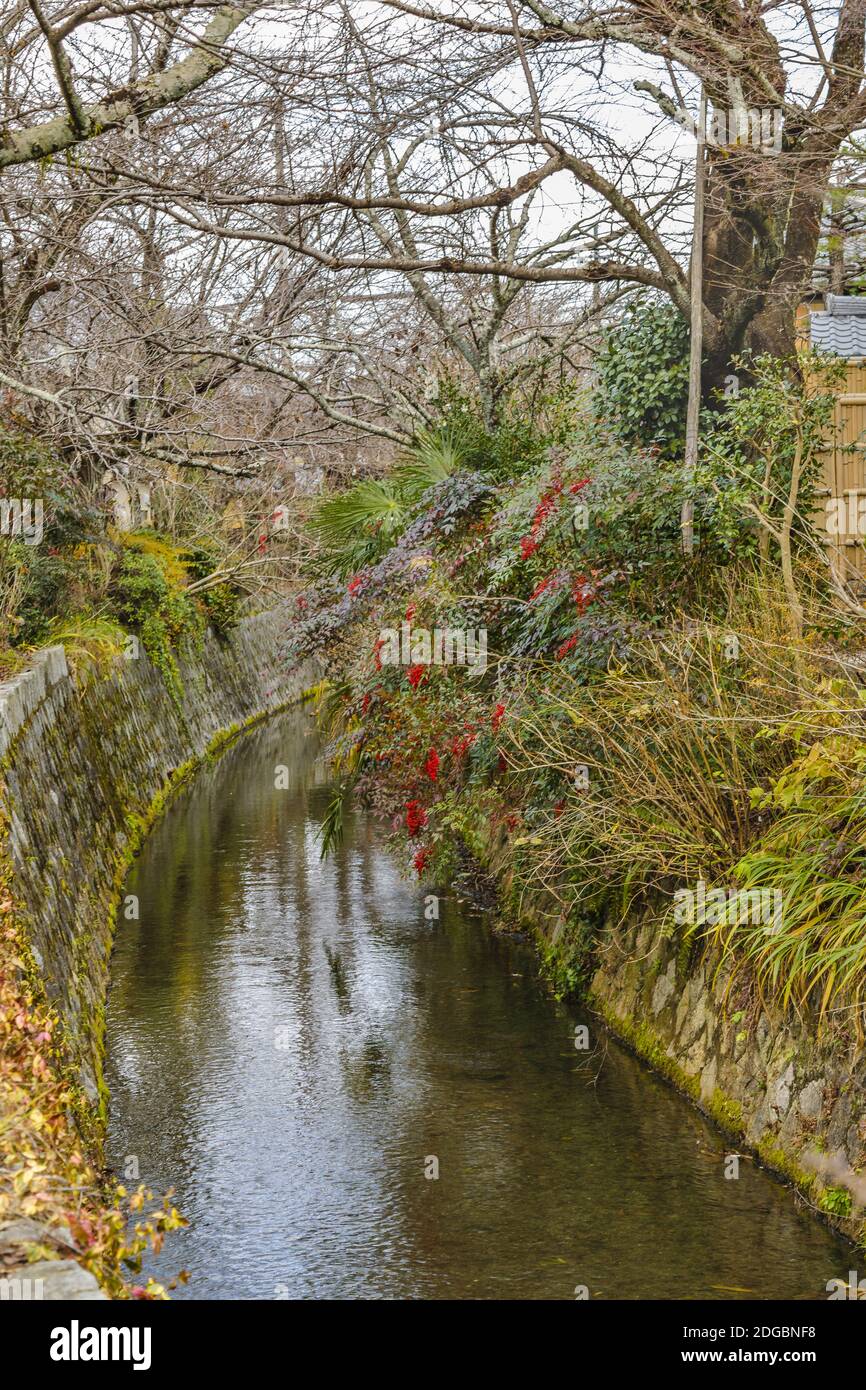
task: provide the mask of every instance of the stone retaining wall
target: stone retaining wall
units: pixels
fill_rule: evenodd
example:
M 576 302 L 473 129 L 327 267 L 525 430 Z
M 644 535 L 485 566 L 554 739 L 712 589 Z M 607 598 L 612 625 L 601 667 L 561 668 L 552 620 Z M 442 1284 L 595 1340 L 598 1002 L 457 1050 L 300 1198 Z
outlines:
M 112 937 L 113 910 L 131 844 L 139 840 L 162 792 L 206 753 L 215 737 L 296 699 L 309 679 L 309 671 L 279 672 L 278 649 L 285 618 L 277 611 L 245 619 L 226 642 L 208 634 L 202 651 L 180 662 L 185 698 L 176 703 L 160 673 L 142 653 L 137 660 L 116 659 L 108 673 L 72 678 L 61 646 L 38 653 L 30 670 L 0 687 L 0 758 L 16 897 L 23 906 L 27 937 L 50 1001 L 57 1005 L 88 1096 L 96 1101 L 101 1083 L 102 1015 Z
M 838 1023 L 818 1036 L 813 1020 L 766 1010 L 746 980 L 734 980 L 709 957 L 686 963 L 674 941 L 659 939 L 657 926 L 648 919 L 612 933 L 605 941 L 591 988 L 591 1002 L 614 1033 L 688 1095 L 739 1142 L 802 1189 L 812 1204 L 850 1237 L 863 1239 L 866 1198 L 866 1051 L 852 1030 Z
M 184 698 L 175 701 L 160 673 L 143 653 L 136 659 L 116 659 L 107 671 L 71 675 L 62 646 L 37 653 L 28 670 L 0 686 L 0 779 L 3 815 L 8 823 L 7 857 L 18 918 L 46 994 L 62 1020 L 65 1046 L 90 1100 L 101 1104 L 104 1009 L 116 904 L 131 854 L 173 790 L 237 731 L 295 700 L 316 677 L 312 665 L 286 671 L 279 655 L 285 616 L 277 610 L 245 619 L 226 642 L 209 633 L 200 651 L 179 662 Z M 104 1297 L 93 1275 L 81 1266 L 63 1228 L 18 1217 L 0 1223 L 0 1299 L 90 1300 Z M 55 1256 L 32 1262 L 33 1247 Z

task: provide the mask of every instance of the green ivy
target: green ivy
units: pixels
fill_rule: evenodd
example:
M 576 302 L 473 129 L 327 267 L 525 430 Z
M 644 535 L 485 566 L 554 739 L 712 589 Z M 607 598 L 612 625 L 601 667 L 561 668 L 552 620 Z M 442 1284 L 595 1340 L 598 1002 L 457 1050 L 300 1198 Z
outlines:
M 684 453 L 689 371 L 689 329 L 679 312 L 669 303 L 645 298 L 630 305 L 621 322 L 610 331 L 596 365 L 597 385 L 594 397 L 595 410 L 617 437 L 625 443 L 657 448 L 666 459 L 681 459 Z
M 125 554 L 116 583 L 116 595 L 118 612 L 125 623 L 139 632 L 144 648 L 154 665 L 159 669 L 176 704 L 180 705 L 184 693 L 176 656 L 184 644 L 190 642 L 200 648 L 207 625 L 203 609 L 176 584 L 168 561 L 160 554 L 142 553 L 134 549 Z

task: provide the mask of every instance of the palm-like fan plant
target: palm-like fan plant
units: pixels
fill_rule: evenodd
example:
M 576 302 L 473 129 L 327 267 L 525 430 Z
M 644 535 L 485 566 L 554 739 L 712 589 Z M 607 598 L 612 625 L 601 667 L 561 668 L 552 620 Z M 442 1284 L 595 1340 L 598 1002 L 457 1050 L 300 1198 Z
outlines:
M 451 428 L 437 431 L 423 430 L 390 477 L 380 480 L 366 480 L 356 483 L 346 491 L 322 502 L 310 521 L 321 546 L 319 565 L 324 572 L 344 578 L 375 562 L 392 544 L 427 491 L 451 476 L 461 465 L 461 451 Z
M 462 463 L 462 452 L 454 431 L 449 427 L 438 430 L 423 430 L 419 432 L 411 449 L 394 474 L 394 479 L 401 499 L 408 505 L 416 504 L 430 488 L 452 476 Z
M 405 509 L 390 481 L 366 480 L 357 483 L 345 492 L 324 501 L 312 517 L 311 526 L 322 547 L 320 565 L 325 572 L 345 577 L 371 563 L 388 548 L 405 521 Z

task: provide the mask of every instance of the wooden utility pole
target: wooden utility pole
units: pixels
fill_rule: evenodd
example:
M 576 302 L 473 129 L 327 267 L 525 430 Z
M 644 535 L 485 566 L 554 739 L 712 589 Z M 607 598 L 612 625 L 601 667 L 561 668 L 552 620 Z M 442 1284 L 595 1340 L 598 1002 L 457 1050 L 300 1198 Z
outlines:
M 697 130 L 693 238 L 690 265 L 690 338 L 689 383 L 685 452 L 685 477 L 687 493 L 682 505 L 681 516 L 682 547 L 685 554 L 690 555 L 694 553 L 694 510 L 693 489 L 698 457 L 698 431 L 701 396 L 703 230 L 706 176 L 705 155 L 707 100 L 705 88 L 701 85 L 700 116 Z

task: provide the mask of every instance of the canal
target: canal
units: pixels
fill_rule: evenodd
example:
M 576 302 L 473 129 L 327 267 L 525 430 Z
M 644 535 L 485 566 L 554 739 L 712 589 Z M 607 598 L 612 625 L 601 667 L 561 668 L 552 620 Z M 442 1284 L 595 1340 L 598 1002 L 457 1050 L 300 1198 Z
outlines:
M 305 713 L 294 710 L 240 741 L 178 797 L 148 839 L 124 889 L 139 917 L 118 922 L 107 1021 L 107 1072 L 111 1093 L 108 1159 L 126 1185 L 171 1190 L 190 1224 L 146 1260 L 145 1271 L 165 1283 L 183 1267 L 191 1276 L 172 1296 L 183 1299 L 362 1298 L 574 1299 L 578 1290 L 598 1299 L 824 1298 L 828 1279 L 847 1276 L 850 1251 L 798 1205 L 792 1193 L 745 1159 L 736 1180 L 725 1179 L 726 1142 L 699 1114 L 579 1012 L 550 998 L 528 944 L 500 935 L 443 889 L 436 919 L 427 888 L 403 878 L 372 816 L 354 810 L 337 856 L 322 864 L 316 835 L 329 797 L 329 773 Z M 589 1050 L 575 1048 L 575 1028 L 589 1024 Z

